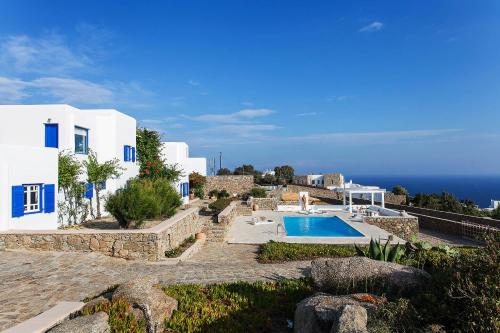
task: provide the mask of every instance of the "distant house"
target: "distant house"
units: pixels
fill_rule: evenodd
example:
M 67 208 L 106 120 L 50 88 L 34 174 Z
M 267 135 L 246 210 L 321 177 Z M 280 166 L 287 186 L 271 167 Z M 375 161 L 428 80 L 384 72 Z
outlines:
M 342 174 L 338 173 L 331 173 L 329 174 L 320 174 L 302 175 L 298 175 L 293 177 L 293 183 L 299 185 L 307 185 L 324 188 L 336 187 L 340 187 L 344 185 L 344 178 Z
M 87 159 L 90 149 L 96 153 L 100 161 L 117 158 L 123 168 L 122 175 L 117 179 L 109 180 L 104 184 L 106 192 L 112 192 L 124 185 L 129 178 L 137 176 L 139 168 L 136 162 L 136 120 L 116 110 L 110 109 L 101 109 L 83 110 L 67 105 L 0 105 L 0 153 L 2 157 L 0 163 L 0 230 L 21 229 L 57 229 L 57 198 L 64 199 L 58 192 L 58 151 L 72 152 L 80 162 Z M 87 184 L 86 197 L 90 199 L 96 194 L 92 184 Z M 87 181 L 82 174 L 82 183 Z
M 203 176 L 207 176 L 207 165 L 206 158 L 195 158 L 189 156 L 189 146 L 184 142 L 163 142 L 162 152 L 165 159 L 165 163 L 168 165 L 176 165 L 183 173 L 181 178 L 175 185 L 182 197 L 184 203 L 189 203 L 189 175 L 194 172 L 196 172 Z

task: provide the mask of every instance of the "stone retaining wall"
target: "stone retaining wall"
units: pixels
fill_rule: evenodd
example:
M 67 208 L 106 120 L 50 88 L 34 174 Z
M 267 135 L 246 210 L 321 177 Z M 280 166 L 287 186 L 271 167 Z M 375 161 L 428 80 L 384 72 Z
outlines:
M 242 202 L 238 201 L 232 201 L 217 217 L 218 223 L 221 225 L 227 226 L 229 227 L 233 222 L 235 218 L 235 217 L 239 215 L 239 211 L 238 209 Z
M 278 205 L 279 201 L 277 198 L 252 198 L 251 204 L 255 204 L 257 205 L 259 210 L 276 210 Z
M 206 183 L 204 187 L 205 196 L 208 196 L 208 193 L 213 190 L 225 190 L 231 195 L 242 195 L 250 192 L 254 185 L 254 179 L 252 175 L 229 175 L 225 176 L 210 176 L 206 177 Z
M 179 212 L 172 217 L 149 229 L 119 230 L 106 230 L 86 229 L 43 231 L 8 231 L 0 233 L 0 242 L 4 241 L 6 249 L 44 250 L 59 251 L 94 252 L 99 252 L 109 256 L 127 259 L 142 259 L 156 261 L 163 259 L 165 250 L 170 250 L 180 245 L 185 239 L 194 234 L 201 231 L 203 224 L 198 215 L 198 208 L 193 207 Z
M 371 217 L 365 216 L 363 218 L 363 222 L 369 224 L 374 225 L 393 234 L 398 237 L 407 241 L 411 240 L 412 236 L 418 237 L 419 227 L 418 217 L 408 216 L 385 216 Z

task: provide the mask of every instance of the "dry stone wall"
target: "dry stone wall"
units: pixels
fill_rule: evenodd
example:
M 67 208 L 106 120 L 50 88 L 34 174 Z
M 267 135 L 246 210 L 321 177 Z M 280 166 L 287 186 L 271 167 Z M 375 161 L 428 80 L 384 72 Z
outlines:
M 87 229 L 44 231 L 8 231 L 0 233 L 0 242 L 4 242 L 6 249 L 46 250 L 57 251 L 97 252 L 114 257 L 129 259 L 141 259 L 155 261 L 161 260 L 164 256 L 164 252 L 178 246 L 184 240 L 190 236 L 202 230 L 203 224 L 198 215 L 198 208 L 191 208 L 181 211 L 172 217 L 149 229 L 131 230 L 103 230 Z
M 226 176 L 210 176 L 206 177 L 206 183 L 204 188 L 205 192 L 205 196 L 208 196 L 208 193 L 213 190 L 225 190 L 232 195 L 242 195 L 250 192 L 250 191 L 254 186 L 254 180 L 253 176 L 249 175 L 228 175 Z
M 411 240 L 412 236 L 418 237 L 419 226 L 417 217 L 409 216 L 381 216 L 377 217 L 364 217 L 362 222 L 369 224 L 374 225 L 393 234 L 398 237 L 407 241 Z

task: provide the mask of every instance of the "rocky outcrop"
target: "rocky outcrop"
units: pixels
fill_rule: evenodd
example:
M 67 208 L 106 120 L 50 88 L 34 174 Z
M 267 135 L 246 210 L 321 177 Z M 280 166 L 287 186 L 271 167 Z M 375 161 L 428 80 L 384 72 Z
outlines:
M 316 294 L 298 303 L 295 313 L 294 320 L 294 333 L 354 333 L 362 333 L 367 332 L 366 328 L 368 315 L 367 312 L 374 311 L 381 300 L 374 296 L 366 294 L 360 294 L 339 296 L 335 296 L 323 293 L 316 293 Z
M 407 266 L 386 262 L 373 260 L 365 257 L 348 257 L 346 258 L 318 259 L 312 262 L 311 272 L 314 284 L 318 290 L 327 292 L 330 291 L 337 293 L 363 292 L 386 293 L 390 296 L 402 296 L 407 295 L 419 290 L 424 287 L 430 278 L 429 274 L 422 270 Z
M 110 333 L 110 328 L 108 324 L 108 315 L 103 312 L 98 312 L 91 315 L 78 317 L 74 319 L 65 321 L 50 330 L 49 333 L 69 333 L 67 332 L 76 333 Z
M 171 317 L 173 311 L 177 309 L 178 304 L 177 300 L 166 295 L 157 284 L 157 279 L 149 278 L 141 278 L 127 282 L 119 286 L 113 294 L 112 298 L 113 300 L 122 299 L 126 300 L 131 305 L 133 309 L 140 309 L 144 315 L 147 325 L 149 333 L 163 332 L 165 319 Z

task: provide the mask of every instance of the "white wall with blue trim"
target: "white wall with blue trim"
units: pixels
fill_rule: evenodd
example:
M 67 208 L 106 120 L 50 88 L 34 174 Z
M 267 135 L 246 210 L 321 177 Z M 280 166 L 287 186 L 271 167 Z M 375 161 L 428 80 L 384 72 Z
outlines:
M 42 172 L 57 180 L 57 151 L 66 151 L 73 152 L 78 160 L 82 161 L 87 158 L 89 149 L 97 153 L 98 158 L 101 162 L 115 158 L 119 160 L 123 169 L 122 174 L 118 179 L 114 179 L 106 181 L 106 190 L 101 192 L 103 196 L 123 186 L 127 180 L 138 175 L 139 167 L 136 161 L 136 119 L 112 109 L 101 109 L 83 110 L 67 105 L 0 105 L 0 145 L 11 146 L 13 150 L 18 152 L 23 160 L 10 163 L 23 164 L 17 171 L 10 172 L 19 178 L 18 183 L 45 183 L 41 176 L 37 180 L 37 175 Z M 54 229 L 58 226 L 53 224 L 51 220 L 43 225 L 32 221 L 40 219 L 36 214 L 27 214 L 16 219 L 14 225 L 8 224 L 8 229 Z M 37 153 L 23 155 L 22 151 L 32 151 L 28 148 L 42 149 Z M 88 198 L 95 197 L 95 190 L 90 187 L 86 194 Z M 5 196 L 1 196 L 0 205 L 5 206 Z M 41 161 L 50 160 L 55 153 L 55 161 L 46 163 Z M 64 200 L 63 194 L 56 194 L 59 200 Z M 5 223 L 0 220 L 0 231 Z M 85 175 L 81 175 L 82 181 L 86 180 Z M 20 221 L 30 221 L 24 224 Z M 96 201 L 92 200 L 95 207 Z M 13 170 L 9 165 L 9 170 Z
M 58 168 L 58 151 L 52 148 L 5 145 L 0 145 L 0 230 L 16 229 L 21 230 L 49 230 L 58 228 L 57 204 Z M 34 189 L 32 202 L 26 202 L 25 193 L 25 188 L 30 186 Z M 24 205 L 31 203 L 30 208 Z
M 182 198 L 183 203 L 185 204 L 189 202 L 189 194 L 190 190 L 189 185 L 189 174 L 196 172 L 206 177 L 206 158 L 193 158 L 189 156 L 189 146 L 184 142 L 162 142 L 162 152 L 166 165 L 176 165 L 183 170 L 183 174 L 180 179 L 175 185 Z

